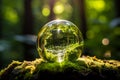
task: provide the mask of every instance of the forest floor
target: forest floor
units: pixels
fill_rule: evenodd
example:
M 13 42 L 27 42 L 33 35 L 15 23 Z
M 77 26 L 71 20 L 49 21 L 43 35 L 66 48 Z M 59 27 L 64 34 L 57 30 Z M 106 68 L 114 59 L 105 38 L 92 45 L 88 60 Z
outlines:
M 33 80 L 120 80 L 120 61 L 114 60 L 102 60 L 95 57 L 85 56 L 78 59 L 79 60 L 72 62 L 66 61 L 60 62 L 62 63 L 54 62 L 45 62 L 45 61 L 41 59 L 37 59 L 33 61 L 25 61 L 21 62 L 17 61 L 14 61 L 5 68 L 0 71 L 0 80 Z

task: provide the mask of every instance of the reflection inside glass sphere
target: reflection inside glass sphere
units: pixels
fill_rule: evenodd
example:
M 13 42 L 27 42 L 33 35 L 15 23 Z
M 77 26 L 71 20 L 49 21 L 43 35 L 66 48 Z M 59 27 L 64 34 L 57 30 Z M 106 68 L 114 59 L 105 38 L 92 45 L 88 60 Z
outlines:
M 47 61 L 51 61 L 55 62 L 53 61 L 61 62 L 66 60 L 73 61 L 77 60 L 80 56 L 82 52 L 83 44 L 83 40 L 82 35 L 80 31 L 77 26 L 72 23 L 72 22 L 65 20 L 54 20 L 47 23 L 47 24 L 43 26 L 38 34 L 37 43 L 37 47 L 40 57 Z

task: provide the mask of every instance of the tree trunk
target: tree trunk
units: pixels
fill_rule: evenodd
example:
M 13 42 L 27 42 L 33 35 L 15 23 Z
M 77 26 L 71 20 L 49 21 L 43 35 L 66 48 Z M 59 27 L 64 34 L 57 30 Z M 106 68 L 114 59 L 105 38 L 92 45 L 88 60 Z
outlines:
M 2 0 L 0 0 L 0 40 L 2 37 L 2 27 L 3 23 L 2 25 L 3 20 L 2 16 L 3 18 L 2 7 Z
M 2 0 L 0 0 L 0 40 L 1 40 L 3 36 L 2 35 L 2 31 L 3 23 L 3 19 L 2 6 Z M 2 56 L 2 52 L 0 52 L 0 68 L 1 68 L 3 63 Z
M 28 35 L 29 34 L 33 34 L 34 33 L 33 28 L 33 20 L 32 9 L 31 4 L 32 0 L 24 0 L 24 21 L 23 30 L 23 34 Z
M 83 34 L 83 38 L 86 39 L 86 35 L 87 29 L 86 19 L 85 6 L 85 0 L 78 0 L 79 2 L 80 12 L 81 24 L 81 29 Z
M 75 8 L 79 9 L 77 10 L 77 13 L 79 13 L 79 14 L 77 14 L 78 17 L 78 21 L 80 19 L 80 22 L 79 22 L 80 24 L 79 25 L 80 27 L 79 28 L 82 31 L 83 37 L 84 39 L 86 39 L 86 32 L 87 32 L 87 22 L 86 22 L 86 13 L 85 13 L 85 0 L 74 0 L 73 2 L 74 2 Z M 75 14 L 76 15 L 76 14 Z M 76 18 L 77 18 L 77 17 Z
M 120 0 L 115 0 L 115 3 L 116 15 L 117 18 L 120 17 Z
M 49 21 L 50 21 L 55 19 L 55 15 L 53 10 L 55 2 L 55 0 L 49 0 L 50 10 Z
M 34 33 L 34 32 L 33 28 L 34 30 L 33 25 L 33 18 L 31 4 L 32 0 L 24 0 L 24 19 L 22 31 L 23 31 L 23 36 L 26 35 L 24 36 L 29 35 L 30 35 Z M 33 54 L 31 50 L 33 50 L 33 46 L 26 43 L 23 43 L 24 49 L 24 59 L 27 60 L 32 60 L 33 58 Z

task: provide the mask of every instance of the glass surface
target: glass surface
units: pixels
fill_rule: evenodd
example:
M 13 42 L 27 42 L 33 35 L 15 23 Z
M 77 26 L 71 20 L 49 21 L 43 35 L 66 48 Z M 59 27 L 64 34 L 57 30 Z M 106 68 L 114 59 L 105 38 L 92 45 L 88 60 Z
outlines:
M 82 52 L 83 44 L 83 40 L 82 35 L 80 31 L 77 26 L 72 23 L 72 22 L 65 20 L 54 20 L 47 23 L 47 24 L 43 26 L 38 34 L 37 43 L 37 47 L 40 57 L 47 61 L 54 61 L 61 62 L 66 60 L 73 61 L 77 60 L 80 56 Z

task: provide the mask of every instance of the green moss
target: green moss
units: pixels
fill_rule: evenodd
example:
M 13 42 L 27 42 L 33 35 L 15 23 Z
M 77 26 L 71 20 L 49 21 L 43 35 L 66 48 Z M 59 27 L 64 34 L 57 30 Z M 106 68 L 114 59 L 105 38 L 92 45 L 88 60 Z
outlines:
M 21 65 L 21 62 L 17 61 L 13 61 L 12 63 L 8 65 L 8 67 L 0 71 L 0 76 L 6 74 L 8 73 L 6 72 L 12 72 L 10 71 L 16 67 L 16 66 Z
M 23 61 L 25 62 L 14 61 L 6 68 L 0 71 L 0 80 L 21 80 L 40 80 L 38 79 L 45 80 L 69 80 L 67 79 L 74 80 L 107 80 L 119 80 L 120 78 L 120 62 L 115 60 L 102 60 L 95 58 L 97 57 L 92 57 L 86 56 L 88 57 L 84 57 L 80 58 L 76 61 L 70 62 L 72 61 L 64 61 L 60 63 L 56 62 L 47 62 L 41 59 L 37 59 L 33 61 Z

